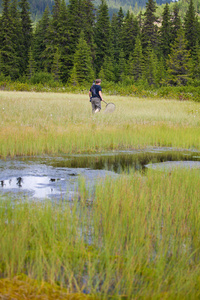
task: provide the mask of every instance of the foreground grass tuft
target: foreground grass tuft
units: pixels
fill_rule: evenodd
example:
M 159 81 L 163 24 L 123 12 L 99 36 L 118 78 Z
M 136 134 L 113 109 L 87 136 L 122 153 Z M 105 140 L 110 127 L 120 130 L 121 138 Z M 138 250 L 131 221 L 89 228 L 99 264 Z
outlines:
M 200 220 L 199 216 L 200 206 L 198 185 L 199 179 L 199 170 L 176 170 L 168 172 L 149 170 L 145 176 L 135 174 L 121 176 L 115 179 L 109 178 L 97 184 L 92 203 L 88 198 L 89 194 L 83 180 L 80 184 L 80 190 L 81 200 L 76 200 L 72 203 L 64 202 L 55 204 L 48 201 L 41 203 L 18 201 L 14 203 L 6 199 L 0 201 L 0 225 L 1 229 L 0 238 L 1 242 L 0 253 L 0 270 L 2 277 L 11 278 L 23 273 L 30 278 L 48 282 L 52 285 L 56 284 L 65 289 L 71 294 L 76 293 L 84 293 L 108 299 L 108 296 L 150 299 L 197 299 L 200 295 L 199 287 L 200 273 L 200 244 L 199 240 Z
M 0 279 L 0 299 L 7 300 L 15 299 L 16 300 L 22 300 L 20 299 L 28 300 L 32 299 L 45 300 L 47 299 L 50 300 L 94 300 L 94 297 L 82 294 L 69 294 L 66 289 L 60 287 L 56 285 L 51 285 L 44 282 L 40 283 L 35 280 L 31 279 L 24 275 L 22 275 L 13 278 L 12 280 L 7 278 L 8 279 Z

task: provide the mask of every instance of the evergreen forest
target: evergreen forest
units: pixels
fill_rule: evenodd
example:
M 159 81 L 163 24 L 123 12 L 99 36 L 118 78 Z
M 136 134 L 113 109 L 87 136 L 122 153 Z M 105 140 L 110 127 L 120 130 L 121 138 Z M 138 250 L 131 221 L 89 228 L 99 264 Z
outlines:
M 51 78 L 54 82 L 58 82 L 64 85 L 76 86 L 91 83 L 95 77 L 101 78 L 104 82 L 119 83 L 126 85 L 131 84 L 150 87 L 171 86 L 185 86 L 189 85 L 200 86 L 200 25 L 194 3 L 190 0 L 184 19 L 180 17 L 178 3 L 174 3 L 172 7 L 166 2 L 160 19 L 156 14 L 157 6 L 155 0 L 148 0 L 144 11 L 135 16 L 132 11 L 123 12 L 122 7 L 110 19 L 107 2 L 103 0 L 96 10 L 91 0 L 70 0 L 67 6 L 65 0 L 55 0 L 52 10 L 47 5 L 41 18 L 34 27 L 32 23 L 29 4 L 28 0 L 3 0 L 2 7 L 2 14 L 0 18 L 0 81 L 5 80 L 37 83 L 46 82 Z
M 117 11 L 121 6 L 125 12 L 126 11 L 131 8 L 137 11 L 144 8 L 147 1 L 148 0 L 107 0 L 107 2 L 109 9 L 109 15 L 112 16 L 112 13 Z M 45 9 L 47 5 L 51 11 L 54 4 L 54 0 L 29 0 L 30 8 L 31 15 L 33 20 L 38 20 L 38 18 L 40 18 L 44 11 Z M 171 0 L 170 1 L 166 0 L 157 0 L 157 5 L 161 5 L 167 2 L 171 2 Z M 95 8 L 97 8 L 102 0 L 93 0 Z M 2 6 L 3 0 L 0 0 L 0 13 L 2 10 Z M 65 0 L 66 4 L 69 4 L 69 0 Z M 194 0 L 197 1 L 199 0 Z

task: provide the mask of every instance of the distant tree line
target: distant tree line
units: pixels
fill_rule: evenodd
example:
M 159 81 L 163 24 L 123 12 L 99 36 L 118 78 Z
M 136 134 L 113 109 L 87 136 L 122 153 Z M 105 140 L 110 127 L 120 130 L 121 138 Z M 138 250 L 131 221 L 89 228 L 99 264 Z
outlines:
M 117 11 L 121 6 L 126 12 L 131 6 L 133 10 L 135 7 L 137 10 L 145 7 L 147 0 L 129 0 L 127 3 L 127 0 L 108 0 L 109 14 L 112 17 L 112 13 Z M 29 0 L 31 16 L 35 21 L 35 18 L 40 17 L 43 13 L 46 7 L 48 6 L 51 11 L 54 4 L 54 0 Z M 156 0 L 157 4 L 160 5 L 171 2 L 171 0 Z M 96 8 L 100 3 L 100 0 L 94 0 L 94 4 Z M 3 0 L 0 0 L 0 13 L 2 10 L 2 6 Z M 66 3 L 70 2 L 68 1 L 70 0 L 65 0 Z M 193 1 L 197 1 L 199 0 L 195 0 Z
M 53 0 L 29 0 L 30 10 L 32 17 L 34 17 L 36 15 L 42 15 L 46 7 L 47 7 L 48 5 L 51 10 L 54 2 Z M 2 11 L 3 1 L 4 0 L 0 0 L 0 11 Z
M 64 0 L 55 0 L 51 13 L 47 5 L 40 21 L 33 29 L 31 20 L 28 0 L 3 0 L 3 8 L 0 20 L 0 73 L 14 81 L 24 77 L 31 79 L 36 74 L 51 74 L 54 80 L 75 85 L 93 81 L 94 77 L 99 77 L 106 81 L 115 82 L 123 82 L 144 83 L 150 86 L 171 85 L 185 85 L 193 82 L 200 83 L 200 26 L 192 0 L 190 2 L 183 21 L 181 20 L 176 2 L 171 13 L 167 2 L 165 5 L 161 21 L 156 16 L 156 1 L 148 0 L 144 14 L 134 15 L 129 10 L 125 16 L 121 7 L 110 21 L 106 0 L 102 0 L 96 11 L 92 0 L 70 0 L 67 6 Z

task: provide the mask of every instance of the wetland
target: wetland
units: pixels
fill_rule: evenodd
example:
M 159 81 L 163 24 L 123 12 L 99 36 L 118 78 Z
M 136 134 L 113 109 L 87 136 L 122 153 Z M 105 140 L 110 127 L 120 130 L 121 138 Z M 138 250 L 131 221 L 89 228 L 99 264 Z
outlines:
M 86 95 L 42 93 L 0 92 L 0 265 L 0 295 L 9 295 L 13 298 L 32 293 L 32 297 L 38 297 L 45 285 L 45 294 L 50 298 L 57 289 L 61 289 L 65 295 L 56 299 L 64 299 L 91 297 L 95 299 L 198 299 L 200 295 L 199 289 L 200 271 L 200 244 L 199 240 L 200 222 L 200 190 L 199 186 L 200 176 L 200 104 L 188 101 L 141 99 L 140 98 L 107 96 L 106 101 L 115 103 L 116 109 L 113 114 L 100 114 L 93 116 Z M 38 288 L 31 289 L 36 284 Z
M 19 157 L 15 159 L 0 160 L 0 194 L 15 198 L 18 197 L 37 199 L 43 199 L 48 198 L 54 200 L 73 200 L 78 194 L 78 185 L 80 176 L 85 178 L 88 188 L 93 189 L 97 180 L 110 176 L 114 178 L 118 174 L 137 172 L 144 174 L 147 168 L 159 169 L 160 168 L 170 170 L 174 168 L 195 168 L 200 169 L 200 153 L 193 151 L 181 151 L 165 148 L 153 148 L 140 151 L 118 151 L 102 154 L 68 155 L 57 157 L 44 156 L 34 157 Z
M 1 175 L 0 174 L 1 184 L 0 193 L 14 198 L 19 197 L 37 199 L 43 199 L 48 198 L 54 200 L 72 200 L 78 192 L 78 185 L 79 177 L 82 176 L 86 179 L 88 185 L 92 186 L 95 182 L 95 177 L 103 178 L 107 175 L 112 174 L 112 172 L 101 170 L 93 170 L 89 168 L 77 167 L 65 167 L 64 159 L 61 158 L 41 157 L 35 158 L 24 158 L 21 160 L 1 161 L 0 165 Z M 55 167 L 55 164 L 60 166 Z M 64 163 L 61 163 L 62 159 Z

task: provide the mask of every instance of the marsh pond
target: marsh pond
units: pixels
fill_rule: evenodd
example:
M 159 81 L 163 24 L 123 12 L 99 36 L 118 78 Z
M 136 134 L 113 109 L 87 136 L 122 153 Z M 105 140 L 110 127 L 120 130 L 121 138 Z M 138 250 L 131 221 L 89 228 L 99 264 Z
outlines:
M 72 201 L 78 194 L 78 186 L 80 178 L 84 178 L 87 186 L 92 191 L 95 184 L 96 180 L 102 180 L 108 176 L 116 177 L 123 173 L 137 172 L 141 172 L 145 175 L 146 170 L 149 168 L 154 169 L 169 170 L 173 168 L 196 168 L 200 169 L 200 153 L 196 151 L 180 150 L 178 151 L 171 148 L 152 148 L 147 150 L 123 151 L 95 154 L 68 155 L 57 157 L 44 156 L 36 157 L 19 157 L 12 159 L 0 160 L 0 193 L 3 198 L 5 196 L 13 199 L 18 198 L 24 198 L 35 199 L 39 201 L 46 198 L 54 200 L 65 200 Z

